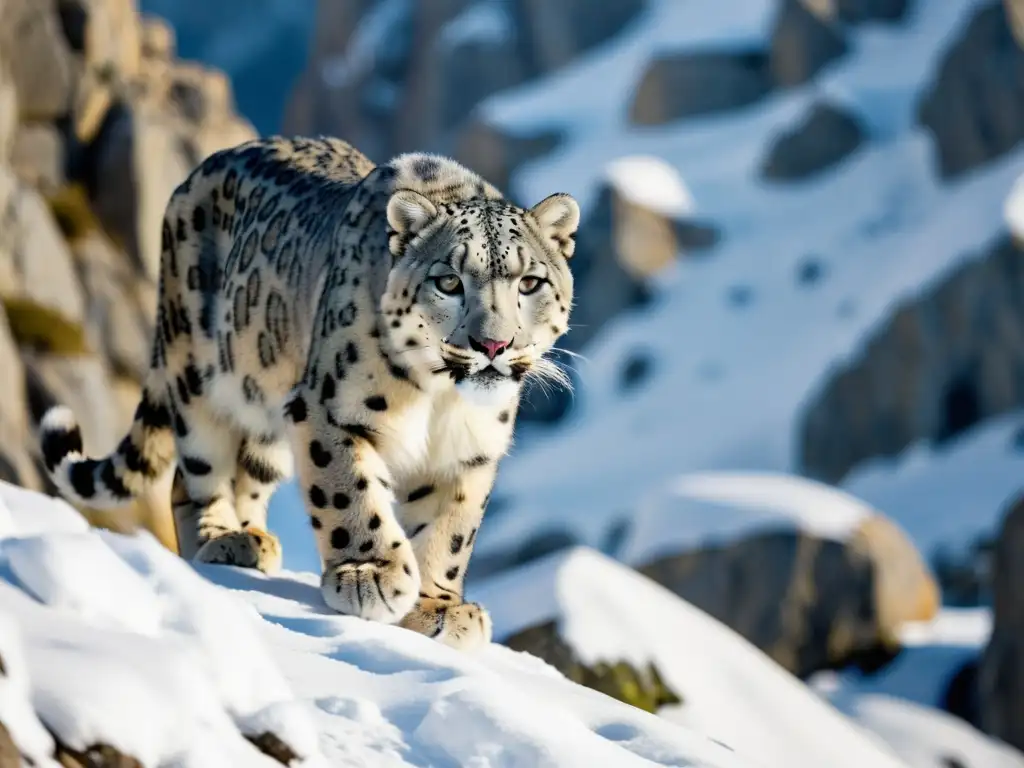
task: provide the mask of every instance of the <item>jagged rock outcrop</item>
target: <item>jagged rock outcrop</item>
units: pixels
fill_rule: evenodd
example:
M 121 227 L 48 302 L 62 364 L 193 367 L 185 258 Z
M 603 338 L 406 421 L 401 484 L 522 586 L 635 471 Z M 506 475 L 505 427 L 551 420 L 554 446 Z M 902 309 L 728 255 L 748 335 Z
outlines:
M 867 138 L 858 118 L 835 105 L 827 103 L 817 103 L 801 122 L 788 131 L 776 137 L 762 163 L 761 173 L 765 178 L 775 181 L 798 181 L 815 175 L 830 168 L 855 152 Z
M 152 30 L 143 29 L 143 53 L 156 43 L 162 46 L 168 42 L 179 51 L 179 58 L 201 61 L 227 74 L 231 79 L 238 110 L 248 118 L 263 136 L 282 131 L 281 120 L 295 83 L 306 65 L 313 35 L 325 32 L 315 27 L 316 3 L 306 0 L 298 2 L 274 0 L 218 0 L 211 2 L 172 0 L 137 0 L 146 20 L 157 18 L 168 22 L 173 31 L 168 37 L 162 29 L 158 40 Z M 346 0 L 335 4 L 345 10 L 360 11 L 371 3 L 360 0 Z
M 758 533 L 730 543 L 659 558 L 637 569 L 734 629 L 796 675 L 804 678 L 818 670 L 856 666 L 869 671 L 888 663 L 900 650 L 897 628 L 904 622 L 932 619 L 939 607 L 939 590 L 921 558 L 904 534 L 887 518 L 876 516 L 867 518 L 848 541 L 824 540 L 796 530 Z
M 996 241 L 986 252 L 966 261 L 933 287 L 893 308 L 887 321 L 869 339 L 858 356 L 830 373 L 805 407 L 800 425 L 799 464 L 805 474 L 829 482 L 838 482 L 858 463 L 872 457 L 894 456 L 918 440 L 946 441 L 982 420 L 1024 406 L 1024 252 L 1022 247 L 1007 236 Z
M 691 52 L 667 53 L 651 62 L 640 79 L 630 109 L 630 121 L 637 125 L 659 125 L 691 117 L 716 114 L 751 104 L 766 96 L 773 86 L 768 57 L 765 51 L 752 50 L 744 52 Z
M 592 664 L 583 663 L 571 646 L 562 639 L 558 632 L 557 623 L 552 621 L 522 630 L 505 639 L 503 644 L 517 651 L 523 651 L 542 659 L 557 669 L 570 680 L 654 714 L 663 706 L 681 703 L 681 698 L 662 678 L 656 666 L 650 662 L 642 669 L 624 661 L 599 662 Z
M 588 208 L 577 235 L 573 262 L 574 288 L 573 331 L 562 338 L 557 346 L 570 352 L 579 352 L 614 318 L 645 304 L 650 295 L 649 281 L 683 254 L 704 252 L 718 243 L 719 233 L 714 226 L 687 211 L 682 201 L 686 193 L 675 170 L 658 159 L 625 157 L 609 168 L 609 176 Z M 565 414 L 571 402 L 571 392 L 561 389 L 546 393 L 531 390 L 526 393 L 519 415 L 523 420 L 555 421 Z
M 1024 3 L 1019 0 L 1004 0 L 1005 9 L 1011 29 L 1019 45 L 1024 46 Z
M 780 5 L 768 45 L 740 51 L 683 51 L 665 54 L 650 62 L 640 79 L 630 109 L 630 120 L 636 125 L 659 125 L 683 119 L 720 113 L 750 105 L 767 96 L 773 89 L 799 85 L 811 79 L 827 64 L 845 54 L 847 48 L 842 30 L 838 23 L 839 11 L 830 9 L 828 13 L 812 11 L 809 0 L 784 0 Z
M 511 180 L 513 172 L 525 163 L 549 153 L 559 145 L 561 137 L 557 131 L 551 130 L 525 135 L 514 134 L 505 128 L 490 124 L 482 116 L 473 115 L 457 133 L 452 154 L 468 163 L 479 173 L 500 189 L 511 195 Z
M 870 21 L 897 22 L 903 19 L 908 9 L 915 0 L 823 0 L 834 8 L 835 13 L 842 21 L 853 24 Z M 809 2 L 821 2 L 821 0 L 809 0 Z
M 98 744 L 80 751 L 58 744 L 54 757 L 63 768 L 143 768 L 143 764 L 136 758 L 123 753 L 115 747 L 105 744 Z
M 209 153 L 255 136 L 250 124 L 235 113 L 229 83 L 221 73 L 174 59 L 174 36 L 165 22 L 141 18 L 133 0 L 5 0 L 0 6 L 0 477 L 33 488 L 51 490 L 39 469 L 33 426 L 49 404 L 63 401 L 80 414 L 87 449 L 100 453 L 112 449 L 131 421 L 148 361 L 155 308 L 160 222 L 167 197 L 188 171 Z M 175 547 L 167 489 L 161 485 L 131 511 L 104 515 L 88 510 L 91 519 L 122 530 L 143 521 L 169 546 Z
M 978 724 L 983 730 L 1020 749 L 1024 749 L 1024 602 L 1020 587 L 1024 580 L 1024 497 L 1020 497 L 1008 508 L 996 540 L 992 565 L 993 625 L 989 643 L 983 653 L 977 669 L 977 704 Z
M 1021 11 L 1013 3 L 1005 7 L 997 0 L 978 9 L 957 40 L 951 44 L 938 67 L 934 82 L 919 104 L 918 121 L 933 135 L 937 165 L 942 176 L 948 178 L 955 177 L 1005 154 L 1018 145 L 1024 137 L 1024 47 L 1014 36 L 1010 21 L 1019 21 Z
M 454 152 L 473 167 L 488 154 L 476 155 L 478 144 L 473 138 L 456 141 L 476 105 L 493 93 L 520 84 L 557 69 L 621 31 L 645 8 L 645 0 L 614 0 L 596 5 L 588 0 L 553 3 L 543 0 L 515 0 L 498 4 L 474 0 L 431 3 L 320 2 L 309 64 L 292 97 L 283 128 L 290 133 L 330 132 L 354 143 L 378 163 L 398 152 L 415 149 Z
M 890 519 L 878 513 L 866 516 L 844 539 L 827 539 L 786 525 L 755 530 L 717 544 L 709 543 L 638 561 L 637 570 L 730 627 L 795 675 L 806 679 L 816 671 L 854 667 L 869 673 L 884 667 L 900 653 L 899 627 L 907 622 L 932 620 L 940 607 L 940 591 L 935 578 L 907 535 Z M 581 544 L 571 534 L 552 530 L 525 541 L 502 555 L 493 551 L 474 559 L 471 578 L 481 578 Z M 567 673 L 572 665 L 544 627 L 536 627 L 527 637 L 530 650 Z M 628 516 L 621 525 L 610 527 L 600 545 L 602 552 L 618 557 L 631 534 Z
M 298 754 L 294 751 L 292 747 L 271 731 L 266 731 L 256 735 L 246 735 L 247 739 L 262 752 L 283 765 L 287 766 L 300 759 Z
M 829 63 L 845 54 L 848 48 L 842 31 L 835 20 L 823 14 L 814 13 L 803 0 L 782 0 L 771 39 L 769 55 L 769 68 L 774 82 L 781 87 L 794 86 L 807 82 Z

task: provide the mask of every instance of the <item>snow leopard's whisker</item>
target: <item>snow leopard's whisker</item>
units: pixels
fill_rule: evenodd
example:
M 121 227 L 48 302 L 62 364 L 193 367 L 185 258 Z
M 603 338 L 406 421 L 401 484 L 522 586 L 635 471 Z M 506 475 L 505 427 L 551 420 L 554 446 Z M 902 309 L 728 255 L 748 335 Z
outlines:
M 591 361 L 586 356 L 575 351 L 560 347 L 551 347 L 548 354 L 555 353 L 566 356 L 575 360 L 578 360 L 589 363 Z

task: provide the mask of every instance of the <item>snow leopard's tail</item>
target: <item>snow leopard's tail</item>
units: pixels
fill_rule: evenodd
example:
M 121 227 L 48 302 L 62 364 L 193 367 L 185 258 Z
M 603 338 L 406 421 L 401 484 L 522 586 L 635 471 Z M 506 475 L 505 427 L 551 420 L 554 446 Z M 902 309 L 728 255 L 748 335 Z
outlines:
M 172 430 L 170 409 L 144 388 L 133 422 L 127 434 L 112 453 L 101 459 L 84 457 L 81 430 L 71 409 L 64 406 L 55 406 L 46 411 L 40 425 L 41 450 L 46 470 L 61 494 L 70 501 L 97 509 L 109 509 L 124 505 L 137 497 L 166 471 L 174 457 L 175 448 Z

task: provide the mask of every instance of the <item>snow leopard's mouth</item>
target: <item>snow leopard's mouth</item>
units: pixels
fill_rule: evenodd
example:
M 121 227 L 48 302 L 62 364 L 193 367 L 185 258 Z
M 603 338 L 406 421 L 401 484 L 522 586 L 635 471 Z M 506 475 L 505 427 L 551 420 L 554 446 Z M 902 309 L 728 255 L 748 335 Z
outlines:
M 529 369 L 529 364 L 524 362 L 506 363 L 499 363 L 508 370 L 503 371 L 493 364 L 489 364 L 474 372 L 470 363 L 445 358 L 443 366 L 434 370 L 435 374 L 448 374 L 456 383 L 471 382 L 485 388 L 509 381 L 521 382 Z
M 501 382 L 509 378 L 509 376 L 497 370 L 493 365 L 490 365 L 469 377 L 470 380 L 482 386 L 487 386 Z

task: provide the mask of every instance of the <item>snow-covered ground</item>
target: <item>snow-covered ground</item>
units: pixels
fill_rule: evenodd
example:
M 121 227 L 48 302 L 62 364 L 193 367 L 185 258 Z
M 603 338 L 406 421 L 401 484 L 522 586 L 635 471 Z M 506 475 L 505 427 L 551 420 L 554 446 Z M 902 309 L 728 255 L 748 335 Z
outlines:
M 817 674 L 810 681 L 810 687 L 828 700 L 837 708 L 883 739 L 913 768 L 929 768 L 934 765 L 997 768 L 1015 768 L 1024 764 L 1021 754 L 997 741 L 980 737 L 977 731 L 956 717 L 935 710 L 952 678 L 965 663 L 976 659 L 988 640 L 991 630 L 991 615 L 987 608 L 956 609 L 946 607 L 934 621 L 905 626 L 902 638 L 904 649 L 900 656 L 882 672 L 865 677 L 854 672 Z
M 939 707 L 952 678 L 965 663 L 976 660 L 988 641 L 991 630 L 991 615 L 987 608 L 958 609 L 945 608 L 933 622 L 905 626 L 901 638 L 904 648 L 898 657 L 882 671 L 866 676 L 853 671 L 838 673 L 819 673 L 811 678 L 810 685 L 818 691 L 837 698 L 852 695 L 883 695 L 924 707 Z
M 933 552 L 941 544 L 957 550 L 970 546 L 978 536 L 994 534 L 1008 506 L 1024 489 L 1024 412 L 1016 412 L 987 421 L 938 450 L 923 444 L 912 446 L 896 459 L 866 462 L 849 475 L 843 483 L 843 489 L 872 505 L 893 515 L 906 530 L 922 552 Z
M 104 742 L 140 758 L 146 767 L 273 766 L 241 736 L 272 730 L 305 757 L 301 765 L 474 767 L 683 766 L 713 768 L 947 768 L 940 760 L 952 753 L 971 766 L 1022 768 L 1024 759 L 934 711 L 842 689 L 836 695 L 847 717 L 724 626 L 628 568 L 589 549 L 573 549 L 477 586 L 470 596 L 487 602 L 499 637 L 551 619 L 584 660 L 654 661 L 684 702 L 654 716 L 572 683 L 537 658 L 494 644 L 476 653 L 458 652 L 410 631 L 335 615 L 321 601 L 316 574 L 287 572 L 275 577 L 223 566 L 192 567 L 164 549 L 149 535 L 128 536 L 88 529 L 80 515 L 62 502 L 0 483 L 0 650 L 6 675 L 0 677 L 0 717 L 22 749 L 48 768 L 49 735 L 34 715 L 73 749 Z

